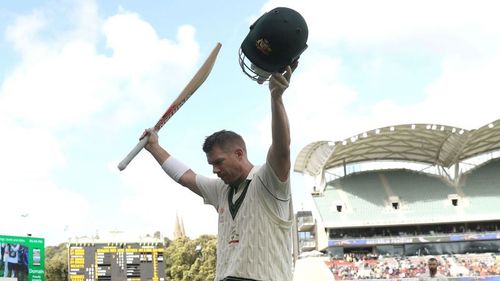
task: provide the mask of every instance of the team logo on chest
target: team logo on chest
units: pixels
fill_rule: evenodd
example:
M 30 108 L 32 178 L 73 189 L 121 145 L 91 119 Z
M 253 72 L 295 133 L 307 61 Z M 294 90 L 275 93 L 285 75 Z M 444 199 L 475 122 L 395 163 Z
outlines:
M 235 245 L 239 244 L 239 235 L 237 229 L 236 231 L 236 226 L 233 224 L 231 228 L 231 232 L 230 232 L 228 244 L 231 245 Z

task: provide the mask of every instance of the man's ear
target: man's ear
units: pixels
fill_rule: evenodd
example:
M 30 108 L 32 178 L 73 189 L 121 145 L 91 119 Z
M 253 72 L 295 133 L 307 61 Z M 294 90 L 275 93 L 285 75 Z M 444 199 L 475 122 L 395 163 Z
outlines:
M 244 155 L 244 153 L 243 149 L 239 148 L 236 148 L 235 151 L 236 156 L 237 154 L 238 159 L 242 159 Z

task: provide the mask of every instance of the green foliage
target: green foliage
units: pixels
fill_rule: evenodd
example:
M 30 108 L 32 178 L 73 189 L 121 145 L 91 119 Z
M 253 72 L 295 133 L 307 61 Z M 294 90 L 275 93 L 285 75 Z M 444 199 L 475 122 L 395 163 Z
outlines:
M 56 281 L 67 280 L 68 276 L 68 270 L 67 272 L 68 264 L 68 256 L 67 247 L 65 243 L 63 243 L 57 246 L 49 246 L 45 248 L 45 281 Z
M 200 281 L 213 280 L 215 276 L 216 258 L 216 240 L 215 236 L 209 235 L 204 235 L 194 240 L 184 237 L 171 241 L 170 246 L 166 249 L 165 256 L 166 275 L 167 280 L 178 281 Z

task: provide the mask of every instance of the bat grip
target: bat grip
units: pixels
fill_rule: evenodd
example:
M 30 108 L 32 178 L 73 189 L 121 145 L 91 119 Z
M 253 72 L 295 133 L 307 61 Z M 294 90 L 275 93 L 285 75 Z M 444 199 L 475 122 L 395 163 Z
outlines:
M 129 153 L 120 163 L 119 162 L 118 169 L 121 171 L 125 169 L 128 165 L 135 157 L 144 147 L 148 141 L 149 139 L 149 135 L 148 135 L 138 142 L 138 143 Z

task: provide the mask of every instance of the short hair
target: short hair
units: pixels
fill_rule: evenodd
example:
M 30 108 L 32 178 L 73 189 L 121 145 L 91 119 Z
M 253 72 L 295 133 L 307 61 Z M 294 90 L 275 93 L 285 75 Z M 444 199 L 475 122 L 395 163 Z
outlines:
M 242 137 L 238 134 L 232 131 L 224 130 L 216 132 L 206 138 L 203 145 L 203 151 L 206 153 L 210 152 L 214 146 L 218 146 L 225 151 L 231 147 L 240 146 L 246 153 L 246 146 L 244 141 Z
M 436 258 L 432 257 L 430 258 L 429 258 L 428 262 L 433 261 L 438 262 Z

